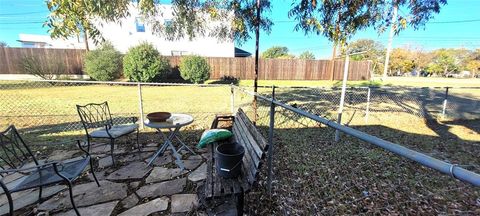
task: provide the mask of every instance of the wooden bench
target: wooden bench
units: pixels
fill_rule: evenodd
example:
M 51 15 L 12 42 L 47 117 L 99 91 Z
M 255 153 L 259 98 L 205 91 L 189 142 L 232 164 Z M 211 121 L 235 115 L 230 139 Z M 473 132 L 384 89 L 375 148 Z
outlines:
M 235 116 L 217 116 L 213 122 L 211 128 L 214 129 L 218 127 L 219 122 L 231 122 L 232 124 L 231 130 L 234 135 L 231 140 L 225 142 L 231 142 L 235 141 L 244 147 L 245 151 L 245 154 L 242 161 L 242 170 L 240 175 L 236 178 L 227 179 L 217 175 L 215 164 L 214 149 L 223 142 L 216 143 L 207 146 L 208 150 L 207 167 L 207 178 L 204 186 L 206 199 L 224 199 L 234 197 L 237 202 L 236 204 L 238 216 L 243 214 L 243 201 L 244 193 L 249 192 L 256 181 L 259 169 L 265 156 L 265 151 L 269 148 L 265 139 L 249 119 L 241 108 L 239 109 Z

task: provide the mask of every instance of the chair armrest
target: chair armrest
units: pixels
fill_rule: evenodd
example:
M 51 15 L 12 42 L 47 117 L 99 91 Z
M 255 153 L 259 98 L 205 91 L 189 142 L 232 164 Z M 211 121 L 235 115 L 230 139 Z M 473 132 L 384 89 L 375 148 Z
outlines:
M 52 161 L 47 163 L 34 166 L 23 168 L 13 169 L 1 170 L 0 173 L 6 173 L 21 172 L 30 170 L 35 169 L 39 170 L 44 169 L 50 166 L 55 166 L 59 165 L 62 167 L 63 167 L 63 163 L 58 161 Z
M 105 130 L 107 134 L 110 138 L 113 138 L 109 131 L 109 130 L 112 126 L 108 124 L 105 125 Z
M 138 119 L 138 117 L 131 117 L 132 123 L 135 123 L 133 124 L 137 123 Z
M 84 153 L 88 156 L 90 156 L 89 152 L 82 147 L 80 140 L 76 140 L 78 148 Z

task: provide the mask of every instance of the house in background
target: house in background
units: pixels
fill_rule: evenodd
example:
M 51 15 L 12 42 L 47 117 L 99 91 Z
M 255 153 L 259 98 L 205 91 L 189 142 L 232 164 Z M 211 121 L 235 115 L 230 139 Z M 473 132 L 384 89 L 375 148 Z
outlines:
M 170 41 L 154 33 L 148 22 L 144 22 L 134 2 L 129 5 L 130 16 L 122 19 L 118 23 L 106 22 L 96 22 L 97 27 L 101 33 L 104 39 L 110 41 L 121 53 L 126 53 L 129 48 L 137 45 L 143 42 L 148 42 L 154 45 L 161 54 L 165 56 L 199 55 L 206 57 L 247 57 L 252 55 L 250 53 L 235 47 L 233 41 L 227 40 L 221 41 L 214 37 L 204 36 L 197 37 L 190 40 L 186 38 Z M 66 40 L 52 39 L 48 36 L 44 35 L 34 35 L 20 34 L 18 41 L 22 43 L 22 47 L 37 48 L 61 48 L 84 49 L 85 45 L 82 39 L 73 38 Z M 162 12 L 162 16 L 154 18 L 165 25 L 169 25 L 173 17 L 173 10 L 171 5 L 158 5 Z M 98 46 L 89 39 L 89 45 L 90 49 L 94 49 Z
M 77 39 L 67 39 L 69 40 L 61 39 L 52 39 L 50 36 L 46 35 L 23 34 L 19 34 L 19 38 L 18 40 L 23 48 L 45 48 L 68 49 L 85 49 L 85 44 Z

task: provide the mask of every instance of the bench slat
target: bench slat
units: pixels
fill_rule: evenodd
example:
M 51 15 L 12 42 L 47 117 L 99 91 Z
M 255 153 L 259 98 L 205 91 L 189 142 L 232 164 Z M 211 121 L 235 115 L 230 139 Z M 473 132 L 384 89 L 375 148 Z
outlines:
M 221 178 L 216 172 L 216 167 L 214 162 L 213 167 L 213 177 L 214 181 L 213 190 L 213 196 L 220 196 L 222 195 L 221 192 L 222 179 Z M 216 147 L 217 143 L 215 146 Z
M 213 169 L 212 171 L 213 165 L 213 152 L 212 150 L 214 145 L 207 145 L 207 149 L 208 147 L 210 151 L 210 154 L 208 158 L 207 159 L 207 175 L 205 189 L 205 193 L 206 197 L 212 197 L 213 193 Z
M 252 179 L 254 179 L 256 174 L 254 173 L 255 169 L 255 166 L 252 161 L 252 153 L 246 149 L 245 142 L 242 137 L 243 136 L 234 136 L 236 142 L 243 146 L 245 149 L 245 154 L 242 163 L 243 166 L 241 167 L 244 167 L 248 170 L 244 173 L 248 174 L 245 176 L 248 178 L 248 182 L 251 182 Z M 234 132 L 238 133 L 237 128 L 233 127 Z
M 258 143 L 261 147 L 263 151 L 266 151 L 268 148 L 268 143 L 261 133 L 260 132 L 253 124 L 250 119 L 246 116 L 245 112 L 241 109 L 239 109 L 238 113 L 237 111 L 237 116 L 240 116 L 243 121 L 244 119 L 245 124 Z
M 246 143 L 250 149 L 255 155 L 256 156 L 255 161 L 255 165 L 258 166 L 260 161 L 263 157 L 264 153 L 263 152 L 258 145 L 253 137 L 249 132 L 248 134 L 248 130 L 244 123 L 242 119 L 238 119 L 236 122 L 237 124 L 233 126 L 237 126 L 239 131 L 242 131 L 243 133 L 238 134 L 243 137 Z
M 243 165 L 246 166 L 253 177 L 257 177 L 256 176 L 257 167 L 256 164 L 260 162 L 257 156 L 253 151 L 252 153 L 252 148 L 248 142 L 246 137 L 243 136 L 237 127 L 233 127 L 232 129 L 235 135 L 235 138 L 237 142 L 245 148 L 245 154 L 244 158 Z
M 215 164 L 214 152 L 216 148 L 220 143 L 214 143 L 206 148 L 210 154 L 207 161 L 207 175 L 205 189 L 205 194 L 207 198 L 218 197 L 224 197 L 233 194 L 238 194 L 250 191 L 251 187 L 254 183 L 258 174 L 260 166 L 265 155 L 266 142 L 262 135 L 255 127 L 243 111 L 242 109 L 239 109 L 235 117 L 231 116 L 218 116 L 212 124 L 212 129 L 218 127 L 218 121 L 233 121 L 232 132 L 234 135 L 231 141 L 235 141 L 245 148 L 245 155 L 242 161 L 241 174 L 239 177 L 232 179 L 226 179 L 217 175 Z

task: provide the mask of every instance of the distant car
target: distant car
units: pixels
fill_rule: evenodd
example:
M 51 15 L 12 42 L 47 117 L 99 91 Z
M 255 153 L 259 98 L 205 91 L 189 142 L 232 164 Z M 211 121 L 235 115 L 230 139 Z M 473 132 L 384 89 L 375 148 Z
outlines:
M 420 76 L 425 77 L 431 76 L 431 73 L 425 71 L 421 71 L 420 74 Z
M 452 78 L 457 78 L 459 75 L 455 73 L 451 72 L 448 73 L 447 74 L 446 72 L 445 77 Z
M 462 71 L 459 73 L 459 77 L 464 78 L 470 78 L 471 76 L 471 72 L 469 71 Z

